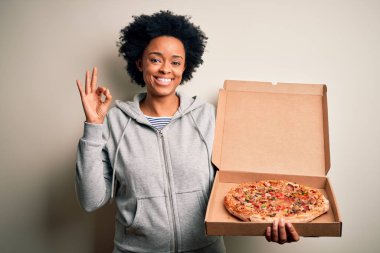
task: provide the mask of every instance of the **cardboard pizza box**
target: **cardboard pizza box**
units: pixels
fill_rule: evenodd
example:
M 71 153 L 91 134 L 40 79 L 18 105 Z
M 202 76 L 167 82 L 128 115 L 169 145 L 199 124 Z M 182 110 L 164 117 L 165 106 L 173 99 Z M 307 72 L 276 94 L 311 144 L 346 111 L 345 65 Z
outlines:
M 304 223 L 292 223 L 301 236 L 341 236 L 342 230 L 342 221 L 330 181 L 326 176 L 330 168 L 330 161 L 326 85 L 318 84 L 299 84 L 281 83 L 274 85 L 268 82 L 238 81 L 227 80 L 219 93 L 214 144 L 212 158 L 212 162 L 218 169 L 214 182 L 207 209 L 205 221 L 207 235 L 240 235 L 263 236 L 269 223 L 243 222 L 228 213 L 223 204 L 224 197 L 231 187 L 243 182 L 250 182 L 268 179 L 284 179 L 320 189 L 330 202 L 330 208 L 328 212 L 310 222 Z

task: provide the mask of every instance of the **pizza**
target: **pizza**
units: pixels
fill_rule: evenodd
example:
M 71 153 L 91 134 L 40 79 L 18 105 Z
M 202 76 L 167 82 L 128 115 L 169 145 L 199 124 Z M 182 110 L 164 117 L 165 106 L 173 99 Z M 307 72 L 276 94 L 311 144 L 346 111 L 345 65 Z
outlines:
M 285 180 L 262 180 L 262 181 L 251 183 L 243 183 L 231 188 L 224 198 L 224 203 L 225 207 L 231 214 L 244 221 L 259 222 L 272 222 L 276 219 L 283 218 L 287 221 L 292 222 L 308 222 L 323 214 L 329 210 L 329 200 L 317 189 Z

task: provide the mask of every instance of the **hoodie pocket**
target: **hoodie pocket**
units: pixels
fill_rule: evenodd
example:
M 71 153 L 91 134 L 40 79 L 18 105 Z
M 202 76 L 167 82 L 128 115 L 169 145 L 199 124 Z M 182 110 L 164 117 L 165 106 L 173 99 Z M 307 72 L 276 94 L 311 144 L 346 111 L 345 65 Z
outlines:
M 137 199 L 137 206 L 135 216 L 130 226 L 118 225 L 115 227 L 120 230 L 116 232 L 121 234 L 122 236 L 115 236 L 115 243 L 121 248 L 129 251 L 138 252 L 155 252 L 170 251 L 170 237 L 171 233 L 167 213 L 165 202 L 165 197 L 156 197 L 152 198 Z
M 201 248 L 211 243 L 215 238 L 206 236 L 205 231 L 205 227 L 204 222 L 205 218 L 205 214 L 207 203 L 202 191 L 198 190 L 198 191 L 179 193 L 176 194 L 177 198 L 179 218 L 180 222 L 180 230 L 182 242 L 182 250 L 192 250 L 196 249 Z

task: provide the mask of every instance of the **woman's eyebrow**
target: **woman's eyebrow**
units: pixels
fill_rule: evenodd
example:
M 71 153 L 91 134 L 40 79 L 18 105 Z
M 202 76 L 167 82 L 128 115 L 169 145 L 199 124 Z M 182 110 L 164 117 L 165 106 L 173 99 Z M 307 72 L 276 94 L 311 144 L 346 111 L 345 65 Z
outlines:
M 163 57 L 163 54 L 160 52 L 151 52 L 147 55 L 155 54 L 160 56 Z M 183 60 L 183 57 L 179 55 L 172 55 L 172 58 L 182 58 Z
M 182 58 L 183 60 L 183 57 L 178 55 L 174 55 L 171 57 L 176 58 Z

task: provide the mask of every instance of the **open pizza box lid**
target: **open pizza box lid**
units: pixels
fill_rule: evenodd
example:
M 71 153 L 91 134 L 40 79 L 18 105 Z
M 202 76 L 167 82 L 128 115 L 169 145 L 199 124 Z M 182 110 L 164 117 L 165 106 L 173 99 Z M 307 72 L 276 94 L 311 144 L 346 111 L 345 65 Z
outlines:
M 312 84 L 295 84 L 281 83 L 274 85 L 268 82 L 238 81 L 227 80 L 224 84 L 224 89 L 220 90 L 218 103 L 215 135 L 212 160 L 219 170 L 244 171 L 287 174 L 325 176 L 330 168 L 329 144 L 327 114 L 326 85 Z
M 316 221 L 317 224 L 294 224 L 301 235 L 312 236 L 341 236 L 341 220 L 330 184 L 326 175 L 330 168 L 330 156 L 329 145 L 326 85 L 320 84 L 302 84 L 280 83 L 274 85 L 270 82 L 238 81 L 227 80 L 219 93 L 215 134 L 212 158 L 212 162 L 219 170 L 216 176 L 206 214 L 206 230 L 208 235 L 261 235 L 266 228 L 267 224 L 249 224 L 239 221 L 225 210 L 223 203 L 224 196 L 230 188 L 240 181 L 245 182 L 267 179 L 284 179 L 320 188 L 330 197 L 331 210 L 329 214 Z M 332 232 L 325 233 L 326 228 Z

